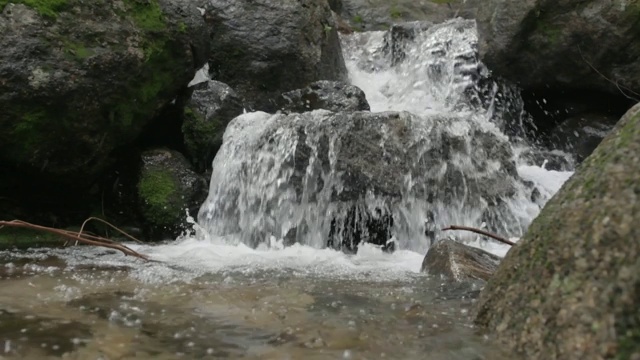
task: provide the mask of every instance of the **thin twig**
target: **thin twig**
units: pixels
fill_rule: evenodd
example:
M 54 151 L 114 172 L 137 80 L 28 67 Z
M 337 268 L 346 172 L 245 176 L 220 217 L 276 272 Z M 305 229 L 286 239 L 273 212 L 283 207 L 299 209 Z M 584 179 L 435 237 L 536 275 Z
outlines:
M 129 234 L 103 219 L 95 217 L 88 217 L 83 223 L 81 228 L 78 234 L 82 234 L 84 227 L 86 223 L 92 220 L 95 220 L 104 224 L 110 227 L 126 237 L 127 238 L 135 242 L 137 242 L 141 244 L 144 244 L 144 242 L 130 235 Z
M 120 251 L 125 255 L 129 255 L 148 261 L 153 261 L 146 256 L 135 251 L 124 245 L 114 242 L 110 240 L 90 235 L 83 235 L 76 232 L 48 227 L 29 223 L 19 220 L 13 220 L 11 221 L 0 221 L 0 226 L 23 228 L 31 229 L 50 233 L 76 241 L 83 244 L 108 248 Z
M 483 235 L 494 239 L 498 241 L 511 246 L 515 245 L 515 243 L 505 238 L 500 236 L 481 229 L 470 227 L 464 226 L 450 225 L 450 226 L 442 229 L 442 231 L 455 230 L 462 230 L 469 231 Z
M 620 85 L 618 81 L 614 81 L 603 74 L 593 65 L 586 59 L 581 50 L 580 46 L 578 46 L 579 53 L 584 61 L 598 74 L 606 80 L 616 86 L 616 87 L 623 96 L 631 100 L 638 102 L 640 102 L 640 98 L 636 98 L 626 94 L 621 88 L 621 87 L 635 95 L 640 96 L 640 94 L 627 87 L 623 85 Z

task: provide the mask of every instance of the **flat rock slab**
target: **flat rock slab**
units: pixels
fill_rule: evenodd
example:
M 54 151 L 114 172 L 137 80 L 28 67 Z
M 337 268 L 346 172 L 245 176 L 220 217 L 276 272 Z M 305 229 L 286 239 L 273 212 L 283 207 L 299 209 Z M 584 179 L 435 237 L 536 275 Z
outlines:
M 434 276 L 439 276 L 443 278 L 457 282 L 462 282 L 478 280 L 486 281 L 490 278 L 497 268 L 502 258 L 480 249 L 465 245 L 459 242 L 447 239 L 438 241 L 430 248 L 425 257 L 421 267 L 421 271 Z

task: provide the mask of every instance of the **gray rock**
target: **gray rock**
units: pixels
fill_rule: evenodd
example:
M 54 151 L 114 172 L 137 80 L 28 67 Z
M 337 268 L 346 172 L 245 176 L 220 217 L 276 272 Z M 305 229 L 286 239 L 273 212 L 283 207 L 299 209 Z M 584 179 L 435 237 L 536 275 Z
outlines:
M 526 88 L 543 89 L 556 86 L 575 89 L 586 89 L 606 91 L 617 95 L 622 92 L 635 97 L 640 91 L 640 44 L 637 40 L 640 36 L 640 29 L 637 25 L 640 15 L 636 1 L 618 3 L 598 0 L 564 0 L 558 1 L 538 0 L 509 1 L 505 0 L 489 0 L 478 8 L 477 19 L 479 34 L 479 48 L 483 61 L 496 73 Z
M 490 278 L 497 268 L 500 262 L 501 258 L 483 250 L 465 245 L 457 241 L 446 239 L 442 239 L 430 247 L 423 261 L 421 268 L 421 272 L 455 282 L 472 282 L 476 281 L 485 282 Z
M 451 18 L 460 17 L 468 19 L 474 19 L 478 1 L 458 0 L 443 1 L 423 0 L 342 0 L 342 11 L 334 10 L 344 19 L 350 23 L 353 28 L 366 31 L 377 30 L 386 30 L 393 24 L 414 21 L 429 21 L 435 23 L 440 23 Z
M 283 93 L 276 101 L 279 109 L 287 113 L 292 112 L 296 112 L 300 113 L 319 109 L 323 109 L 335 112 L 343 111 L 347 112 L 352 111 L 368 111 L 370 108 L 363 91 L 357 87 L 343 82 L 329 81 L 317 81 L 305 88 Z
M 185 107 L 182 129 L 185 145 L 189 156 L 197 171 L 201 172 L 211 168 L 211 163 L 222 142 L 222 137 L 227 124 L 234 118 L 243 113 L 244 108 L 242 101 L 233 89 L 225 84 L 214 80 L 210 80 L 197 85 Z
M 33 6 L 4 2 L 0 20 L 0 98 L 0 126 L 4 129 L 0 134 L 0 163 L 7 163 L 29 172 L 37 172 L 43 183 L 58 180 L 71 185 L 75 189 L 92 184 L 112 162 L 110 158 L 118 148 L 131 143 L 162 108 L 180 95 L 198 67 L 203 65 L 206 59 L 208 33 L 201 15 L 191 2 L 179 0 L 153 0 L 144 3 L 131 1 L 57 3 L 34 2 Z
M 582 359 L 619 358 L 632 359 L 640 357 L 640 313 L 637 306 L 640 301 L 640 229 L 637 225 L 640 219 L 640 103 L 625 114 L 614 129 L 581 165 L 574 175 L 548 203 L 531 225 L 524 237 L 512 248 L 484 289 L 478 304 L 476 323 L 497 336 L 509 350 L 531 359 Z
M 585 114 L 567 119 L 551 131 L 550 140 L 553 145 L 557 148 L 574 155 L 577 162 L 581 162 L 592 153 L 599 144 L 614 127 L 618 119 L 609 115 L 599 114 Z
M 188 209 L 191 214 L 195 214 L 199 206 L 206 197 L 207 184 L 205 179 L 191 170 L 189 163 L 183 155 L 175 151 L 163 149 L 154 149 L 143 152 L 139 179 L 137 185 L 137 191 L 140 204 L 140 209 L 148 237 L 154 240 L 173 239 L 185 228 L 186 212 Z
M 270 100 L 287 91 L 301 88 L 314 81 L 321 80 L 346 80 L 347 73 L 332 13 L 326 0 L 284 0 L 280 1 L 262 0 L 211 0 L 206 2 L 206 18 L 211 34 L 211 50 L 209 60 L 211 77 L 228 84 L 236 90 L 252 110 L 275 111 L 275 105 Z

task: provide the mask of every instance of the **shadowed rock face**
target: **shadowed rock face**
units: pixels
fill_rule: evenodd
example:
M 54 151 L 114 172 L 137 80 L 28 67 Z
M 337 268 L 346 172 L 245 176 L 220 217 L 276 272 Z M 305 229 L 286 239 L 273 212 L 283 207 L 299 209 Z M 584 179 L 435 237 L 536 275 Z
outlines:
M 323 109 L 335 112 L 342 111 L 368 111 L 370 108 L 363 91 L 357 87 L 343 82 L 329 81 L 322 80 L 313 83 L 303 89 L 299 89 L 284 93 L 275 100 L 279 109 L 287 113 L 292 112 L 296 112 L 300 113 L 319 109 Z
M 434 245 L 430 247 L 425 257 L 421 267 L 421 271 L 448 280 L 456 282 L 487 281 L 496 270 L 501 259 L 497 256 L 480 249 L 468 246 L 453 240 L 444 239 L 439 241 Z
M 492 332 L 513 351 L 523 354 L 528 358 L 551 359 L 616 358 L 632 359 L 640 356 L 640 314 L 638 306 L 640 293 L 640 218 L 640 105 L 636 105 L 623 116 L 614 129 L 588 158 L 583 162 L 574 175 L 548 203 L 531 225 L 524 237 L 512 248 L 484 290 L 478 305 L 476 323 Z
M 0 165 L 14 166 L 21 171 L 37 173 L 42 182 L 60 181 L 78 188 L 89 185 L 111 164 L 112 151 L 133 141 L 161 108 L 179 96 L 199 66 L 206 62 L 207 30 L 201 15 L 192 3 L 175 0 L 156 0 L 144 2 L 128 0 L 115 2 L 30 2 L 33 6 L 3 2 L 0 17 L 0 106 Z
M 347 75 L 339 40 L 330 8 L 326 1 L 318 0 L 284 0 L 280 1 L 262 0 L 251 1 L 225 0 L 203 1 L 206 11 L 205 16 L 211 35 L 209 64 L 212 77 L 228 84 L 236 90 L 252 110 L 275 111 L 276 107 L 272 100 L 283 92 L 305 87 L 311 82 L 319 80 L 346 80 Z

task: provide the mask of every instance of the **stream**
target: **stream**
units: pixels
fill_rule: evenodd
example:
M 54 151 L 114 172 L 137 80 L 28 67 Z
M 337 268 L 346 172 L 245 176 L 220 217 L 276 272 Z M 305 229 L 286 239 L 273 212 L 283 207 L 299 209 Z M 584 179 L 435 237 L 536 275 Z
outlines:
M 268 161 L 251 169 L 253 177 L 242 177 L 247 167 L 233 165 L 253 160 L 235 141 L 251 139 L 276 126 L 283 144 L 296 143 L 295 131 L 288 132 L 284 122 L 306 127 L 308 139 L 324 133 L 330 140 L 328 159 L 340 158 L 340 146 L 334 141 L 342 127 L 322 127 L 334 120 L 324 111 L 315 111 L 304 116 L 288 118 L 261 113 L 245 114 L 234 120 L 225 134 L 225 143 L 215 160 L 210 195 L 195 218 L 187 217 L 194 229 L 176 239 L 152 245 L 126 244 L 157 262 L 144 262 L 111 250 L 83 247 L 0 252 L 0 358 L 47 359 L 173 359 L 178 358 L 317 359 L 514 359 L 472 325 L 472 309 L 481 288 L 458 285 L 420 273 L 421 262 L 433 239 L 424 233 L 452 223 L 479 227 L 487 215 L 487 203 L 472 193 L 470 169 L 483 165 L 483 176 L 500 176 L 500 164 L 483 157 L 492 152 L 473 147 L 452 155 L 450 162 L 430 164 L 439 175 L 452 168 L 465 175 L 461 192 L 448 190 L 445 183 L 437 183 L 439 190 L 427 201 L 420 198 L 422 177 L 401 178 L 402 198 L 394 201 L 369 194 L 346 204 L 318 195 L 314 202 L 296 202 L 285 187 L 293 173 L 286 171 L 286 156 L 278 146 L 261 149 L 260 156 Z M 463 137 L 471 130 L 490 134 L 514 159 L 517 169 L 509 195 L 502 198 L 500 209 L 489 214 L 493 225 L 509 237 L 519 238 L 543 205 L 572 173 L 568 171 L 552 171 L 520 159 L 530 146 L 522 139 L 506 135 L 501 111 L 518 107 L 518 99 L 498 95 L 498 85 L 478 85 L 486 71 L 477 59 L 475 22 L 455 20 L 423 30 L 418 28 L 411 37 L 391 43 L 389 32 L 359 33 L 342 38 L 343 48 L 352 83 L 364 90 L 373 111 L 407 111 L 413 114 L 411 132 Z M 368 209 L 380 205 L 395 218 L 393 237 L 398 245 L 392 254 L 370 244 L 360 245 L 354 255 L 323 246 L 323 235 L 342 220 L 341 205 Z M 509 248 L 468 234 L 456 234 L 466 243 L 503 256 Z M 333 167 L 321 175 L 326 186 L 343 187 Z M 306 232 L 298 231 L 292 246 L 283 239 L 291 230 L 305 228 Z M 233 211 L 220 211 L 222 199 L 234 202 Z M 309 163 L 322 158 L 321 149 L 314 149 Z M 317 191 L 304 185 L 303 194 Z M 425 151 L 423 142 L 415 151 Z M 273 210 L 263 204 L 277 204 Z M 429 215 L 433 224 L 424 224 Z M 438 209 L 430 216 L 427 209 Z

